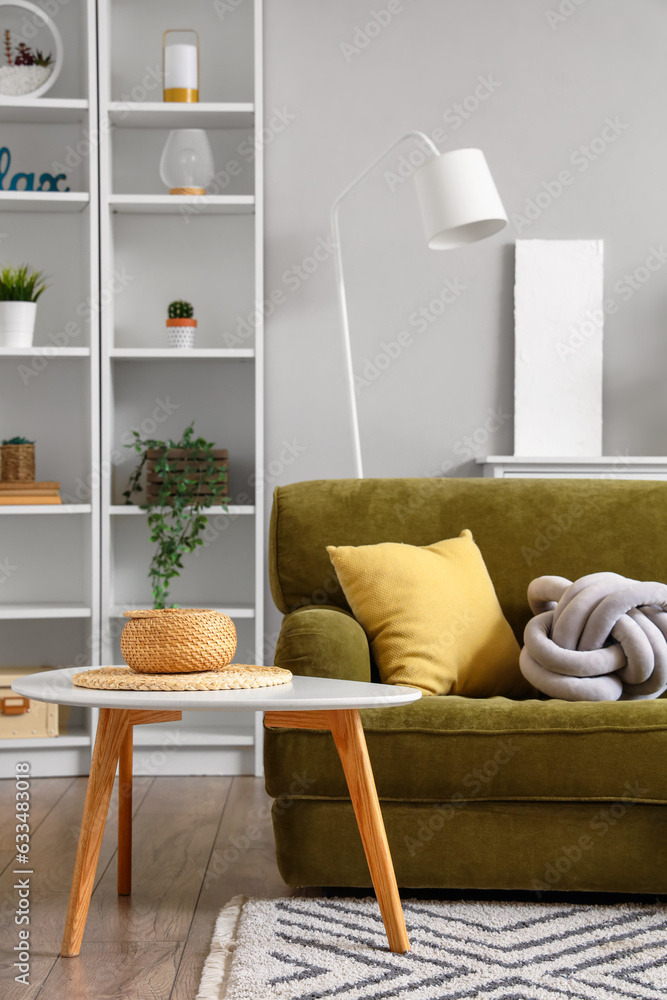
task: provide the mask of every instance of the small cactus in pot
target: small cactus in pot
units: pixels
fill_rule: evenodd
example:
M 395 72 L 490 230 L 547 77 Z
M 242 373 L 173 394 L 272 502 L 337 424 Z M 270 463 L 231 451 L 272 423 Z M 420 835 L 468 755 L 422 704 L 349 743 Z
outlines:
M 173 348 L 190 348 L 194 347 L 197 320 L 193 318 L 194 309 L 190 303 L 182 300 L 175 300 L 168 306 L 168 318 L 166 322 L 169 335 L 169 346 Z

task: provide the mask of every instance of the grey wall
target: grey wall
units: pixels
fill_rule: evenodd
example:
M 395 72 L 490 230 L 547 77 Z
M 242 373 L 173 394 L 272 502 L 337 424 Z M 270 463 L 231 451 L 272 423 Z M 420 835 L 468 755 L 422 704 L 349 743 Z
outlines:
M 362 443 L 368 476 L 475 475 L 474 455 L 513 452 L 513 244 L 516 238 L 604 238 L 609 315 L 605 330 L 605 452 L 667 454 L 667 423 L 663 389 L 667 333 L 667 203 L 667 5 L 661 0 L 366 0 L 266 0 L 265 117 L 276 107 L 293 116 L 266 146 L 266 293 L 283 292 L 267 322 L 267 459 L 269 484 L 352 475 L 332 257 L 324 249 L 314 271 L 313 249 L 329 237 L 328 211 L 333 198 L 382 148 L 408 129 L 419 129 L 432 135 L 442 150 L 479 145 L 486 153 L 512 223 L 494 239 L 460 250 L 435 254 L 424 245 L 412 181 L 395 183 L 398 168 L 414 147 L 408 142 L 349 199 L 343 210 L 342 227 L 356 373 L 370 375 L 359 396 Z M 413 339 L 377 378 L 367 365 L 406 329 Z M 428 306 L 449 284 L 458 290 L 439 316 Z M 379 31 L 357 32 L 387 8 L 395 12 Z M 274 633 L 279 619 L 269 600 L 268 634 Z M 297 443 L 293 460 L 284 449 L 284 442 Z M 425 306 L 429 314 L 418 324 L 414 312 Z M 567 170 L 565 186 L 554 183 Z

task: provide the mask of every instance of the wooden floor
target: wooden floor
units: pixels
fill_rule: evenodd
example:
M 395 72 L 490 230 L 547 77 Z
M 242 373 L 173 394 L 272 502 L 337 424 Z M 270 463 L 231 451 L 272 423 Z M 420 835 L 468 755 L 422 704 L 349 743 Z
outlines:
M 135 778 L 134 812 L 133 893 L 129 898 L 116 895 L 116 837 L 117 797 L 114 793 L 103 844 L 81 953 L 78 958 L 62 959 L 59 955 L 85 792 L 86 778 L 31 779 L 31 949 L 30 986 L 15 982 L 13 947 L 18 943 L 18 928 L 14 922 L 17 894 L 15 888 L 15 781 L 0 781 L 0 999 L 5 1000 L 178 1000 L 194 1000 L 218 912 L 236 894 L 267 898 L 292 895 L 277 872 L 270 821 L 266 816 L 267 797 L 261 779 L 212 777 Z

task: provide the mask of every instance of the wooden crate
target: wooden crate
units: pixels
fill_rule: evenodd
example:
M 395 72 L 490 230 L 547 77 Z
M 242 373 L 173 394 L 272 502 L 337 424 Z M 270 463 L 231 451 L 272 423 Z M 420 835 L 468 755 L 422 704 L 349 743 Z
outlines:
M 206 457 L 201 453 L 197 453 L 183 449 L 171 449 L 167 456 L 169 462 L 175 469 L 180 471 L 185 470 L 191 473 L 193 477 L 206 468 L 208 463 Z M 147 452 L 146 497 L 146 503 L 156 503 L 164 481 L 160 474 L 156 473 L 155 468 L 157 462 L 163 454 L 160 450 L 152 449 Z M 213 454 L 217 473 L 222 475 L 226 484 L 228 480 L 228 451 L 224 449 L 214 449 Z M 204 480 L 196 494 L 199 499 L 211 496 L 214 492 L 213 487 Z M 228 498 L 225 493 L 220 502 L 226 502 Z
M 38 666 L 10 666 L 0 668 L 0 740 L 5 739 L 53 737 L 59 736 L 58 705 L 26 699 L 11 690 L 11 683 L 18 678 L 37 672 L 48 671 L 50 667 Z

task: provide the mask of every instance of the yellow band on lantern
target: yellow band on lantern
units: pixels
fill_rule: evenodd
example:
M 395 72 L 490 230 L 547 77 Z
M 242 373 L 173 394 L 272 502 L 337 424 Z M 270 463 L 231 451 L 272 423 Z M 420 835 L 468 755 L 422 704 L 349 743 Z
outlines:
M 196 103 L 199 99 L 199 93 L 198 89 L 186 88 L 166 88 L 163 93 L 163 98 L 164 102 L 183 102 Z

